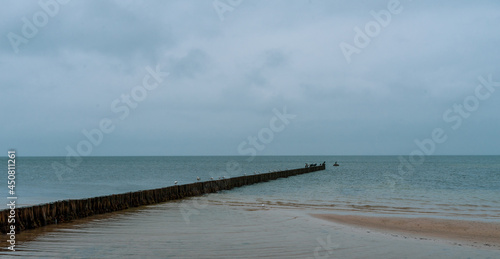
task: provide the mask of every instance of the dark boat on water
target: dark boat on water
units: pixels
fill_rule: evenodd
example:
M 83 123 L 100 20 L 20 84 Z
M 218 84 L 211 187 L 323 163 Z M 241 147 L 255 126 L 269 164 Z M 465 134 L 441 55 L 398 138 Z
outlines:
M 336 162 L 332 165 L 334 166 L 338 166 L 340 165 Z

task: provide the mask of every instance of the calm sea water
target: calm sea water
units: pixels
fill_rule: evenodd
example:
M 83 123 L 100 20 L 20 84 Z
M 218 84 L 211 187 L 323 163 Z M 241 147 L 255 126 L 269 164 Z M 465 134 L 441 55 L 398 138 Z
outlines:
M 433 214 L 438 217 L 465 217 L 482 220 L 500 220 L 500 156 L 445 156 L 427 157 L 425 163 L 417 167 L 413 173 L 401 173 L 398 169 L 400 163 L 398 157 L 365 157 L 361 156 L 345 157 L 321 157 L 280 156 L 278 157 L 257 157 L 251 162 L 241 157 L 95 157 L 85 158 L 77 168 L 57 174 L 52 167 L 53 162 L 65 163 L 65 158 L 39 157 L 17 158 L 17 191 L 20 205 L 30 205 L 66 199 L 83 198 L 170 186 L 176 181 L 182 184 L 194 182 L 198 176 L 202 181 L 220 177 L 233 177 L 242 175 L 303 167 L 305 163 L 320 163 L 327 160 L 327 170 L 300 176 L 277 180 L 276 183 L 256 185 L 232 190 L 226 202 L 262 205 L 262 203 L 286 207 L 302 207 L 331 210 L 379 213 L 418 214 Z M 338 167 L 331 166 L 336 160 L 342 165 Z
M 79 166 L 62 174 L 54 172 L 52 165 L 55 161 L 65 165 L 65 157 L 17 157 L 17 188 L 18 202 L 25 206 L 65 199 L 83 198 L 170 186 L 177 180 L 180 184 L 195 182 L 197 177 L 206 180 L 223 176 L 228 177 L 303 167 L 305 163 L 327 163 L 327 170 L 243 187 L 199 197 L 140 208 L 87 219 L 63 226 L 54 226 L 33 232 L 33 240 L 22 243 L 16 255 L 46 258 L 133 258 L 139 255 L 148 255 L 158 258 L 187 258 L 191 257 L 210 258 L 245 258 L 257 256 L 291 258 L 315 258 L 314 250 L 322 250 L 327 239 L 332 239 L 336 256 L 353 254 L 383 259 L 386 251 L 380 247 L 395 248 L 390 255 L 406 256 L 412 251 L 422 253 L 422 247 L 431 255 L 458 256 L 475 255 L 478 251 L 460 247 L 447 248 L 429 243 L 417 245 L 400 240 L 381 239 L 352 235 L 346 237 L 342 231 L 308 217 L 306 213 L 333 213 L 433 217 L 500 222 L 500 156 L 440 156 L 426 157 L 426 161 L 411 173 L 402 173 L 397 170 L 400 164 L 398 157 L 387 156 L 381 157 L 346 156 L 340 157 L 316 156 L 278 156 L 274 157 L 257 157 L 249 163 L 244 157 L 86 157 Z M 334 256 L 326 251 L 322 251 L 321 255 Z M 331 166 L 336 160 L 340 167 Z

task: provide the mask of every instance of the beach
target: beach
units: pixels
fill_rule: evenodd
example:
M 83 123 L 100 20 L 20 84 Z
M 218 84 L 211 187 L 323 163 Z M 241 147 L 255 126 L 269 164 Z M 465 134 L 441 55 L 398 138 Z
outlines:
M 18 187 L 19 203 L 25 205 L 74 198 L 85 198 L 168 186 L 177 181 L 181 184 L 196 182 L 199 176 L 203 181 L 221 176 L 231 177 L 258 172 L 302 167 L 304 162 L 341 161 L 338 168 L 327 162 L 326 170 L 236 188 L 220 192 L 99 215 L 22 232 L 16 236 L 16 252 L 6 251 L 6 241 L 0 253 L 1 258 L 176 258 L 447 258 L 499 258 L 500 252 L 497 238 L 500 212 L 498 171 L 500 167 L 500 157 L 443 157 L 429 158 L 429 163 L 421 166 L 418 172 L 392 184 L 387 174 L 398 168 L 398 157 L 285 157 L 257 157 L 253 163 L 246 163 L 244 158 L 226 157 L 103 157 L 86 159 L 78 170 L 64 175 L 61 181 L 49 171 L 53 158 L 26 158 L 19 166 L 23 184 Z M 241 164 L 241 170 L 232 174 L 226 171 L 226 162 L 234 160 Z
M 310 210 L 296 209 L 285 209 L 271 205 L 260 206 L 225 203 L 225 196 L 231 195 L 227 192 L 148 206 L 83 219 L 68 223 L 50 226 L 22 233 L 19 237 L 20 243 L 15 255 L 25 258 L 135 258 L 147 256 L 151 258 L 317 258 L 495 258 L 500 252 L 497 247 L 483 247 L 463 245 L 458 242 L 448 242 L 444 239 L 430 238 L 413 238 L 391 230 L 384 234 L 368 227 L 353 227 L 344 223 L 331 222 L 309 214 Z M 194 204 L 202 205 L 191 214 L 186 214 L 185 208 L 195 209 Z M 2 258 L 9 258 L 14 253 L 1 251 Z
M 445 219 L 427 218 L 409 218 L 364 216 L 354 215 L 319 214 L 312 214 L 312 216 L 322 219 L 342 224 L 354 226 L 365 229 L 370 229 L 392 234 L 401 234 L 417 238 L 434 238 L 457 241 L 463 244 L 481 247 L 490 247 L 500 249 L 500 223 Z

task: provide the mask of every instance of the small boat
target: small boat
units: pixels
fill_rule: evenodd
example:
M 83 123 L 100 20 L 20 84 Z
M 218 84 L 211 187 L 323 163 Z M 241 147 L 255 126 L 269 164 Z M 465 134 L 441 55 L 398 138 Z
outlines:
M 340 165 L 336 162 L 332 165 L 334 166 L 338 166 Z

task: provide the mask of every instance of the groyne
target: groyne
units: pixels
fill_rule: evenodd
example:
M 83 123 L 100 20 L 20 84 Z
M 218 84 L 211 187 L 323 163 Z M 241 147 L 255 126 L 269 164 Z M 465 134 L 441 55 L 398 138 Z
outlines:
M 63 200 L 51 203 L 19 208 L 15 208 L 15 222 L 9 222 L 9 216 L 13 213 L 9 208 L 0 212 L 0 231 L 3 233 L 8 233 L 12 225 L 15 226 L 16 234 L 23 230 L 32 229 L 52 224 L 61 223 L 94 215 L 107 213 L 122 210 L 129 208 L 153 204 L 195 196 L 234 188 L 296 175 L 308 173 L 325 169 L 325 165 L 310 167 L 236 177 L 224 179 L 180 185 L 176 185 L 162 188 L 125 193 L 84 199 Z

